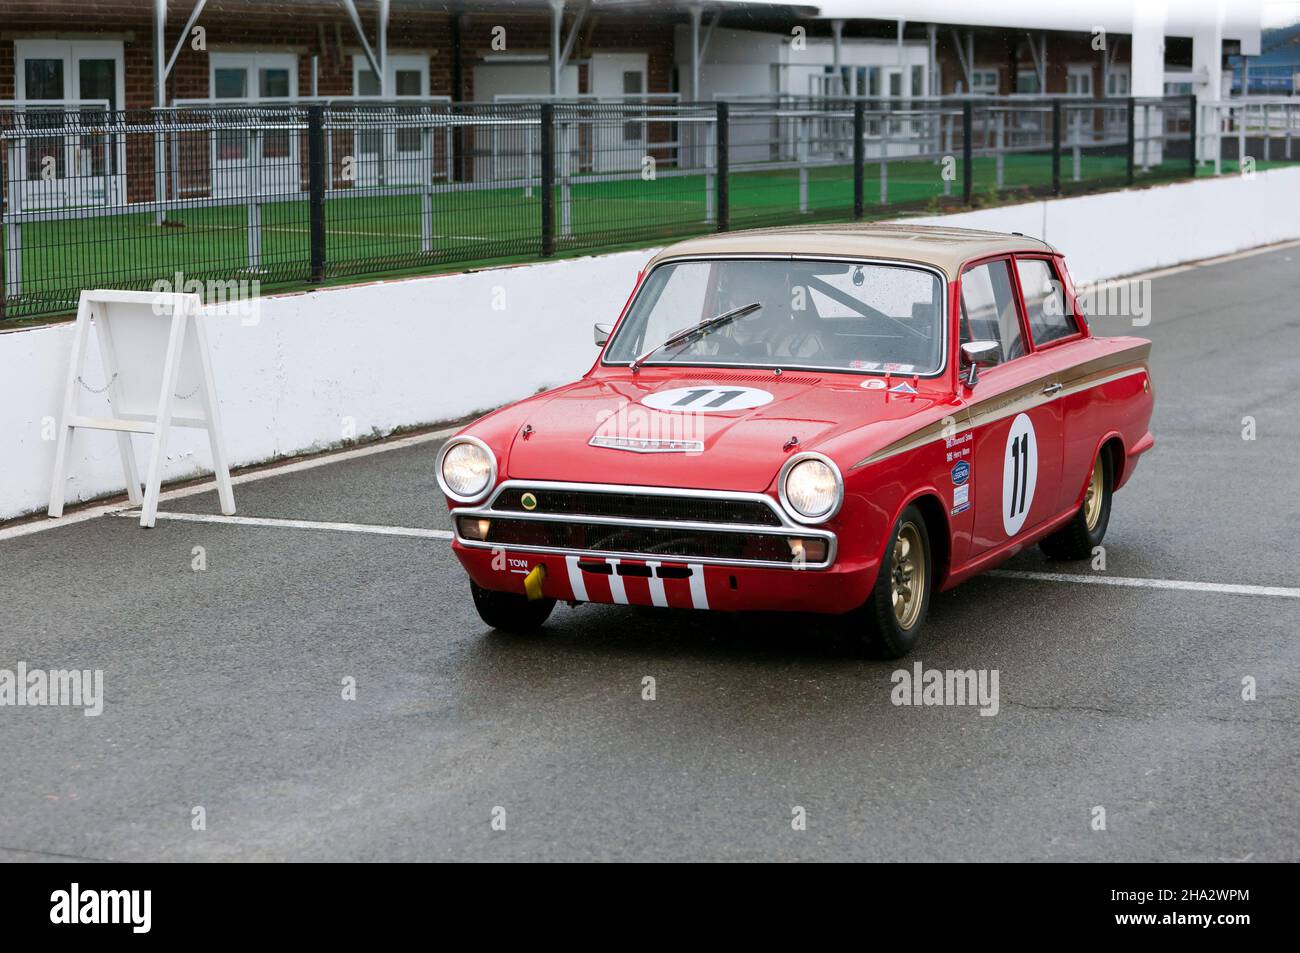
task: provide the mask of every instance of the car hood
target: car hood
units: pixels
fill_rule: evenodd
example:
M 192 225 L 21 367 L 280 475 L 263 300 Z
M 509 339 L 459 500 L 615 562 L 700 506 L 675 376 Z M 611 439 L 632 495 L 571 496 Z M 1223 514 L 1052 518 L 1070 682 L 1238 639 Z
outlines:
M 873 448 L 858 439 L 837 442 L 836 437 L 867 427 L 868 443 L 882 446 L 901 433 L 899 422 L 935 405 L 935 395 L 904 396 L 862 388 L 863 378 L 854 375 L 789 372 L 777 376 L 770 372 L 677 373 L 646 369 L 641 375 L 590 377 L 515 405 L 519 422 L 504 469 L 508 478 L 734 490 L 760 493 L 771 486 L 784 460 L 792 450 L 822 450 L 845 470 Z M 592 437 L 698 441 L 703 450 L 684 452 L 641 452 L 591 445 Z M 854 459 L 836 459 L 837 445 Z M 797 447 L 786 447 L 796 437 Z

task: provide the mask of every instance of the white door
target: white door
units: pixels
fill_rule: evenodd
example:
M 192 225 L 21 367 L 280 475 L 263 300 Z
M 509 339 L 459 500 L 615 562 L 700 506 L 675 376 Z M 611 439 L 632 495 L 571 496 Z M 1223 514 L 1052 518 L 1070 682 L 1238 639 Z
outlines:
M 1112 66 L 1106 71 L 1105 94 L 1107 98 L 1123 98 L 1130 95 L 1130 75 L 1128 65 Z M 1123 137 L 1127 135 L 1127 111 L 1124 105 L 1110 105 L 1105 110 L 1106 135 L 1108 139 Z
M 618 121 L 612 117 L 596 121 L 593 138 L 593 167 L 596 172 L 626 171 L 640 169 L 647 150 L 647 124 L 643 118 L 637 118 L 638 108 L 648 102 L 643 98 L 647 90 L 647 55 L 632 53 L 594 53 L 591 58 L 589 79 L 590 93 L 601 101 L 625 104 L 627 121 Z
M 1075 98 L 1091 100 L 1093 96 L 1093 66 L 1080 64 L 1067 66 L 1067 95 Z M 1094 109 L 1067 109 L 1068 114 L 1066 143 L 1081 142 L 1092 136 Z
M 212 137 L 212 192 L 219 196 L 286 193 L 299 191 L 301 187 L 298 133 L 290 128 L 276 129 L 272 111 L 260 117 L 248 117 L 240 109 L 215 117 L 217 128 Z M 214 53 L 210 54 L 210 97 L 218 108 L 227 101 L 231 106 L 266 105 L 283 105 L 297 98 L 297 56 L 292 54 L 244 53 Z
M 500 181 L 541 175 L 538 165 L 539 137 L 537 126 L 523 123 L 523 111 L 515 117 L 504 110 L 498 116 L 503 122 L 486 128 L 478 127 L 473 130 L 475 151 L 482 157 L 475 159 L 475 181 Z M 474 101 L 503 104 L 538 101 L 550 98 L 550 67 L 547 63 L 496 61 L 475 66 L 473 74 Z M 576 65 L 569 65 L 561 73 L 560 98 L 575 98 L 578 93 L 578 70 Z
M 408 185 L 424 182 L 431 160 L 431 134 L 427 128 L 415 124 L 402 126 L 402 110 L 359 104 L 356 114 L 357 184 L 363 186 Z M 428 57 L 420 55 L 390 55 L 385 68 L 389 94 L 382 97 L 377 77 L 364 55 L 353 56 L 353 90 L 358 97 L 370 97 L 387 102 L 429 97 Z
M 21 187 L 11 190 L 24 208 L 32 209 L 64 206 L 121 204 L 125 202 L 125 139 L 119 134 L 103 130 L 124 101 L 123 43 L 115 41 L 16 40 L 16 98 L 24 128 L 39 133 L 18 143 L 11 175 Z M 41 128 L 50 128 L 52 135 L 39 136 Z

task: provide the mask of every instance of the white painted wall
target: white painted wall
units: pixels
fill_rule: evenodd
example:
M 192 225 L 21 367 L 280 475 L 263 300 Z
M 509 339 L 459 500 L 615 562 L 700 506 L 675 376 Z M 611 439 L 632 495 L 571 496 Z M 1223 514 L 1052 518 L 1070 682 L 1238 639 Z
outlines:
M 358 438 L 386 434 L 400 427 L 460 418 L 581 376 L 596 358 L 590 324 L 615 319 L 651 249 L 611 255 L 458 274 L 351 286 L 261 299 L 256 325 L 245 326 L 239 316 L 209 318 L 211 349 L 232 465 L 244 465 L 341 444 L 348 417 Z M 0 520 L 46 508 L 55 446 L 48 436 L 59 416 L 72 339 L 71 323 L 0 334 Z M 113 434 L 82 430 L 74 436 L 67 490 L 68 503 L 122 491 L 124 484 Z M 178 480 L 210 471 L 211 461 L 203 431 L 173 430 L 163 479 Z M 93 388 L 103 384 L 93 332 L 83 378 Z M 107 398 L 81 392 L 83 412 L 108 417 Z M 143 473 L 149 437 L 133 437 Z
M 340 444 L 349 417 L 359 438 L 468 415 L 580 376 L 595 359 L 591 322 L 615 318 L 652 249 L 542 264 L 353 286 L 262 299 L 258 324 L 245 327 L 238 316 L 212 319 L 213 357 L 232 464 L 245 465 Z M 990 209 L 912 221 L 1020 232 L 1045 238 L 1065 251 L 1076 281 L 1100 280 L 1300 237 L 1300 218 L 1287 212 L 1300 206 L 1300 168 L 1259 172 L 1251 180 L 1231 177 Z M 71 324 L 0 333 L 0 520 L 45 509 L 55 444 L 42 436 L 43 418 L 57 419 L 72 337 Z M 83 431 L 74 442 L 68 489 L 69 502 L 120 492 L 123 486 L 113 435 Z M 164 475 L 171 481 L 207 473 L 211 461 L 199 433 L 175 431 Z M 93 341 L 85 377 L 94 387 L 102 384 Z M 106 411 L 103 398 L 82 394 L 84 411 Z M 137 454 L 143 459 L 146 438 L 136 437 Z

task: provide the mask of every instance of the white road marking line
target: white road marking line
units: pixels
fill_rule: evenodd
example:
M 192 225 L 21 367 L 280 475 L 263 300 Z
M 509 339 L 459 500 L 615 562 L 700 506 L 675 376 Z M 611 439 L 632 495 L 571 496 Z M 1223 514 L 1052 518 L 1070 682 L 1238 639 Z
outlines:
M 0 529 L 0 541 L 21 537 L 57 528 L 87 521 L 117 512 L 133 505 L 128 503 L 100 505 L 75 511 L 57 519 L 44 519 Z M 215 491 L 215 482 L 211 486 Z
M 232 485 L 239 485 L 288 474 L 301 472 L 323 466 L 443 439 L 454 433 L 458 428 L 445 428 L 440 430 L 337 452 L 329 452 L 303 460 L 264 468 L 232 476 Z M 29 535 L 83 522 L 107 515 L 114 515 L 135 508 L 130 502 L 97 505 L 72 512 L 58 519 L 43 519 L 0 529 L 0 541 Z M 159 503 L 216 491 L 215 480 L 164 491 L 159 496 Z
M 156 517 L 161 520 L 307 530 L 317 530 L 450 540 L 454 537 L 450 531 L 433 529 L 344 522 L 334 522 L 189 513 L 160 511 Z M 137 516 L 138 512 L 114 512 L 115 516 L 130 518 Z
M 1268 586 L 1210 583 L 1193 581 L 1042 572 L 1034 572 L 1007 570 L 992 570 L 983 575 L 995 577 L 1027 580 L 1189 591 L 1196 591 L 1240 595 L 1255 595 L 1288 598 L 1300 598 L 1300 588 Z

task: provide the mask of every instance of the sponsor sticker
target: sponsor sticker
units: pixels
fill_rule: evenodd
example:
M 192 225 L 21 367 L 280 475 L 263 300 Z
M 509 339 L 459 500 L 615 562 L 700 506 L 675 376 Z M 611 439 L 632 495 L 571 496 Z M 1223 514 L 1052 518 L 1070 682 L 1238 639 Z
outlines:
M 901 382 L 888 390 L 890 393 L 894 393 L 906 395 L 914 395 L 918 393 L 916 389 L 906 382 Z
M 971 468 L 968 462 L 962 460 L 954 464 L 951 470 L 951 478 L 954 486 L 960 486 L 967 483 L 969 479 Z
M 860 385 L 861 388 L 871 390 L 881 390 L 885 389 L 885 383 L 882 379 L 874 378 L 862 382 Z

